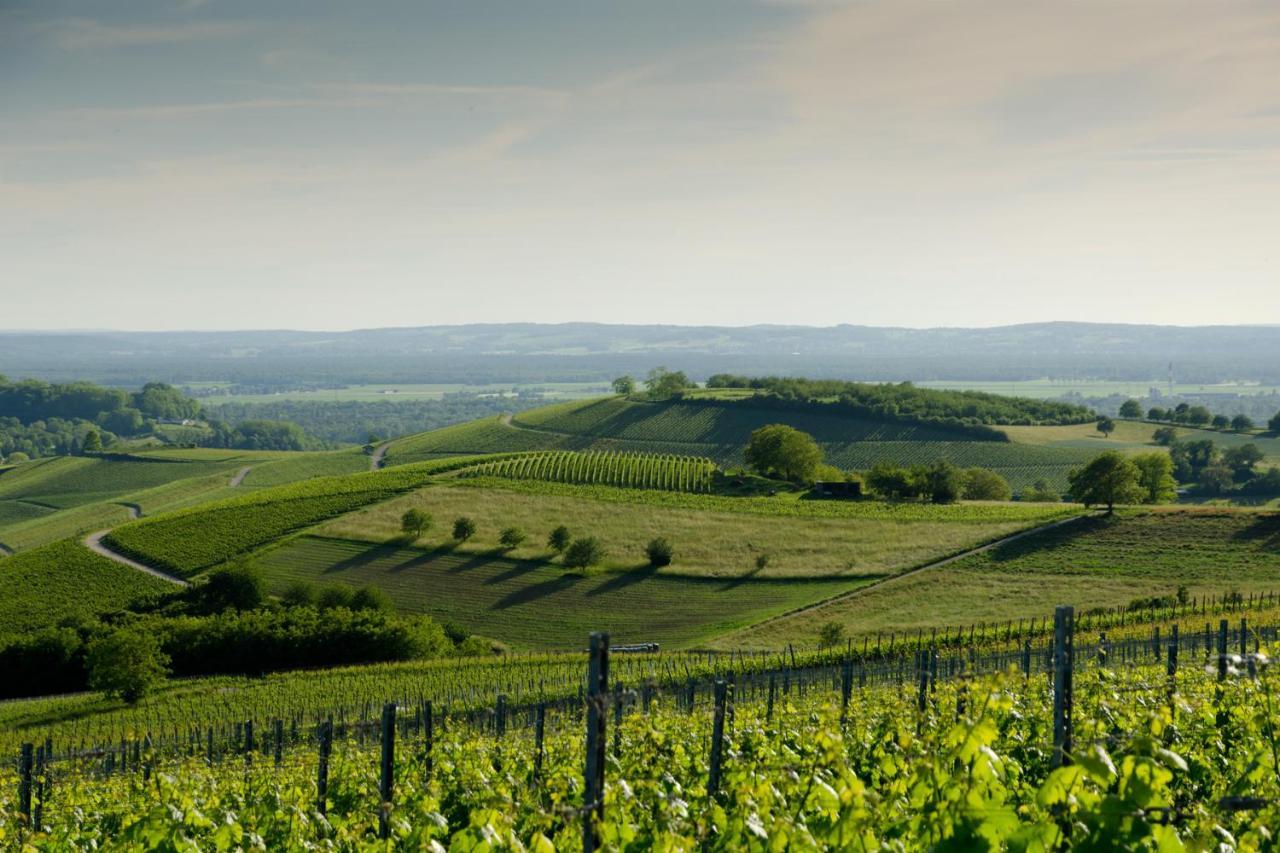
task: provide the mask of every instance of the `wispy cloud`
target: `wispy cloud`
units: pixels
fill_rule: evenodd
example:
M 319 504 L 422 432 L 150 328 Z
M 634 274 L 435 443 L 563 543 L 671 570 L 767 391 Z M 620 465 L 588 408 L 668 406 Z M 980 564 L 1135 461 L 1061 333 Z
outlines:
M 100 48 L 114 48 L 190 42 L 233 37 L 243 34 L 249 29 L 245 24 L 234 22 L 190 22 L 167 25 L 120 25 L 106 24 L 87 18 L 66 18 L 51 22 L 46 27 L 59 47 L 69 50 Z

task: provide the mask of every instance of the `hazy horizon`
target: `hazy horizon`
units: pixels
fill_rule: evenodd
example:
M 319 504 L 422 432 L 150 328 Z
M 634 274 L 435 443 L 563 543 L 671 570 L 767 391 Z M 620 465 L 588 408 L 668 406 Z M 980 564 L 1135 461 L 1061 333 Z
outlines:
M 11 331 L 332 331 L 506 322 L 990 328 L 1044 322 L 1114 322 L 1179 326 L 1280 324 L 1280 262 L 1273 248 L 1280 211 L 1280 87 L 1280 7 L 1261 2 L 1032 4 L 995 0 L 959 5 L 885 1 L 777 0 L 594 4 L 581 0 L 370 3 L 134 0 L 113 4 L 12 0 L 0 10 L 0 182 L 3 324 Z

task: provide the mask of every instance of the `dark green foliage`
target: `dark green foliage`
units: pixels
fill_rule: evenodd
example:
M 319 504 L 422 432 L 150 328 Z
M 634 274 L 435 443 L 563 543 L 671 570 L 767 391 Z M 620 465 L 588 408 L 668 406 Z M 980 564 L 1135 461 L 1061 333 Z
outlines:
M 667 399 L 694 385 L 682 371 L 671 371 L 664 367 L 658 367 L 650 370 L 645 381 L 647 392 L 651 399 L 660 400 Z
M 281 603 L 287 607 L 311 606 L 315 604 L 316 598 L 316 590 L 311 584 L 304 582 L 296 582 L 289 585 L 280 596 Z
M 548 537 L 547 544 L 548 548 L 557 553 L 563 552 L 569 545 L 571 540 L 571 536 L 570 532 L 566 526 L 560 525 L 553 529 Z
M 1102 417 L 1097 422 L 1097 431 L 1108 437 L 1117 428 L 1114 420 L 1108 417 Z
M 1243 445 L 1227 448 L 1222 455 L 1222 463 L 1230 468 L 1236 480 L 1244 481 L 1252 476 L 1256 465 L 1266 458 L 1262 451 L 1253 443 Z
M 1127 419 L 1140 419 L 1142 415 L 1141 403 L 1135 399 L 1128 399 L 1119 407 L 1119 417 Z
M 1087 506 L 1105 505 L 1110 513 L 1116 504 L 1139 503 L 1144 496 L 1139 484 L 1141 475 L 1134 462 L 1117 451 L 1108 451 L 1100 455 L 1087 465 L 1072 472 L 1069 478 L 1072 497 Z
M 1181 482 L 1192 482 L 1198 480 L 1204 469 L 1218 461 L 1218 452 L 1213 440 L 1201 439 L 1187 442 L 1176 441 L 1170 445 L 1170 455 L 1174 464 L 1174 476 Z
M 819 629 L 818 642 L 819 648 L 826 649 L 834 648 L 844 641 L 844 628 L 840 623 L 832 621 L 823 624 Z
M 86 651 L 86 666 L 88 673 L 88 683 L 91 689 L 100 690 L 111 696 L 117 696 L 131 703 L 138 701 L 166 676 L 170 659 L 161 649 L 161 643 L 155 634 L 137 627 L 128 627 L 116 630 L 95 639 L 88 644 Z
M 774 476 L 796 482 L 811 482 L 818 466 L 822 461 L 822 451 L 811 436 L 785 424 L 769 424 L 753 431 L 743 455 L 748 465 L 757 472 L 765 476 Z
M 515 548 L 522 544 L 526 539 L 526 534 L 518 528 L 514 527 L 509 527 L 502 530 L 499 537 L 499 541 L 502 546 L 507 549 Z
M 967 500 L 1007 501 L 1012 498 L 1012 490 L 1007 480 L 996 472 L 984 468 L 976 467 L 964 471 L 964 483 L 962 497 Z
M 645 548 L 645 552 L 650 566 L 656 568 L 670 565 L 673 558 L 673 549 L 670 543 L 664 537 L 656 537 L 648 542 Z
M 1214 429 L 1223 430 L 1227 429 L 1230 425 L 1231 421 L 1227 416 L 1220 414 L 1215 414 L 1212 419 L 1211 424 Z
M 464 542 L 474 536 L 477 528 L 474 520 L 466 516 L 461 516 L 454 520 L 452 531 L 452 538 L 460 542 Z
M 1056 491 L 1052 490 L 1050 486 L 1046 480 L 1041 479 L 1036 481 L 1031 487 L 1023 491 L 1020 496 L 1021 500 L 1027 502 L 1039 502 L 1044 503 L 1055 502 L 1059 502 L 1061 497 Z
M 371 610 L 376 611 L 387 611 L 392 609 L 390 600 L 384 591 L 377 587 L 365 585 L 359 588 L 351 595 L 350 609 L 357 611 Z
M 185 593 L 193 613 L 217 613 L 229 610 L 243 611 L 256 609 L 262 605 L 266 599 L 265 586 L 260 573 L 254 568 L 246 564 L 238 564 L 213 570 L 203 582 L 194 585 Z
M 1152 437 L 1154 442 L 1162 446 L 1172 446 L 1177 440 L 1177 432 L 1175 428 L 1166 426 L 1157 428 L 1153 433 Z
M 636 383 L 633 377 L 628 375 L 624 375 L 614 379 L 611 384 L 614 393 L 625 396 L 633 394 L 636 388 Z
M 707 388 L 752 388 L 786 401 L 807 402 L 834 401 L 835 406 L 853 413 L 924 423 L 941 423 L 961 425 L 1016 425 L 1085 423 L 1092 414 L 1084 407 L 1071 404 L 970 391 L 955 391 L 917 388 L 910 383 L 890 384 L 873 384 L 788 377 L 769 377 L 755 378 L 718 374 L 707 379 Z
M 1132 460 L 1139 470 L 1139 486 L 1143 493 L 1143 502 L 1149 504 L 1161 504 L 1173 501 L 1177 494 L 1177 484 L 1173 476 L 1173 463 L 1168 454 L 1161 452 L 1152 452 L 1135 455 Z
M 255 450 L 301 451 L 311 448 L 313 444 L 300 427 L 293 423 L 263 420 L 253 420 L 240 423 L 233 427 L 218 421 L 210 422 L 211 434 L 200 442 L 203 446 Z
M 964 489 L 965 479 L 963 472 L 953 464 L 946 460 L 939 460 L 927 468 L 926 483 L 926 496 L 934 503 L 942 504 L 953 503 L 959 500 Z
M 1231 419 L 1231 428 L 1237 432 L 1248 432 L 1254 429 L 1254 422 L 1249 416 L 1242 414 L 1238 414 Z
M 401 522 L 401 529 L 403 533 L 414 539 L 420 538 L 430 527 L 433 520 L 430 514 L 416 508 L 411 508 L 402 515 Z
M 584 537 L 575 540 L 570 544 L 564 553 L 563 562 L 566 567 L 575 568 L 586 568 L 600 561 L 604 554 L 601 544 L 593 537 Z
M 1268 427 L 1269 431 L 1280 436 L 1280 411 L 1269 420 Z

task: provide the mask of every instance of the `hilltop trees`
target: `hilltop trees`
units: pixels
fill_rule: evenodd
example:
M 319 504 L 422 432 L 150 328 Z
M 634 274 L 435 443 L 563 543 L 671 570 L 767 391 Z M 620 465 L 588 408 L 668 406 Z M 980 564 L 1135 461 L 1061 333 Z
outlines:
M 1069 479 L 1072 496 L 1086 506 L 1105 505 L 1109 514 L 1113 512 L 1115 504 L 1139 503 L 1145 496 L 1140 485 L 1141 473 L 1133 461 L 1116 451 L 1109 451 L 1101 454 L 1085 466 L 1071 472 Z
M 646 389 L 650 398 L 657 400 L 667 399 L 694 385 L 682 371 L 671 371 L 664 367 L 656 367 L 649 371 L 645 381 Z
M 1104 416 L 1098 420 L 1096 427 L 1097 431 L 1105 436 L 1109 436 L 1116 428 L 1116 424 L 1112 418 Z
M 1127 419 L 1142 419 L 1142 410 L 1140 402 L 1135 399 L 1128 399 L 1119 407 L 1119 417 Z
M 770 424 L 753 431 L 743 457 L 748 465 L 762 475 L 779 477 L 796 482 L 811 482 L 823 457 L 822 451 L 811 435 L 784 424 Z
M 1252 419 L 1246 415 L 1239 414 L 1231 419 L 1231 428 L 1237 432 L 1248 432 L 1254 429 L 1254 423 Z
M 1268 427 L 1270 432 L 1280 434 L 1280 411 L 1269 420 Z
M 636 388 L 636 383 L 633 377 L 629 375 L 623 375 L 613 380 L 611 384 L 615 394 L 626 396 L 633 394 Z

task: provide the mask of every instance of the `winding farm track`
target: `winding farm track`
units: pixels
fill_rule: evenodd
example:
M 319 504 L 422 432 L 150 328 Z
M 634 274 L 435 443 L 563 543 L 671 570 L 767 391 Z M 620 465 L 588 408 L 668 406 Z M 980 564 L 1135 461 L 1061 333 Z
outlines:
M 253 468 L 253 466 L 245 466 L 238 471 L 231 479 L 228 484 L 231 488 L 239 487 L 245 478 Z
M 383 460 L 390 446 L 391 441 L 386 441 L 376 447 L 370 459 L 370 470 L 375 471 L 380 470 L 382 466 Z
M 110 533 L 110 529 L 104 529 L 91 534 L 85 538 L 84 545 L 92 551 L 108 559 L 181 587 L 190 586 L 187 581 L 124 556 L 113 551 L 102 542 L 103 537 Z
M 853 599 L 868 592 L 924 572 L 941 568 L 956 562 L 1009 544 L 1019 540 L 1053 530 L 1100 514 L 1085 512 L 1060 520 L 1021 531 L 1002 538 L 920 566 L 898 574 L 883 577 L 856 589 L 779 614 L 749 625 L 745 630 L 752 629 L 803 613 L 808 612 Z

